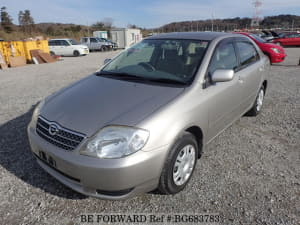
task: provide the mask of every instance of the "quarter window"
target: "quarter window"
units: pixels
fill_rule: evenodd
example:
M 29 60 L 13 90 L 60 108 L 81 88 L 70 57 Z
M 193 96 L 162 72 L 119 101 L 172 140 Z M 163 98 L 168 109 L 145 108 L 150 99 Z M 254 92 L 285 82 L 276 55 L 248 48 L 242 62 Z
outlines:
M 55 41 L 49 41 L 48 44 L 49 42 L 49 46 L 56 46 L 56 45 Z
M 246 66 L 255 62 L 259 60 L 259 56 L 257 51 L 253 45 L 251 43 L 247 42 L 237 42 L 237 48 L 240 56 L 241 64 L 242 67 Z

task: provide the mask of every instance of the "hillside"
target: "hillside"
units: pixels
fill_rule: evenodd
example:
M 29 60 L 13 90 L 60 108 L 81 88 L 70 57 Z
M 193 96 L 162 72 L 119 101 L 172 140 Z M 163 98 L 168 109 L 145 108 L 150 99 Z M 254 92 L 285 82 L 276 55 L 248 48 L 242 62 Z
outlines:
M 31 37 L 42 36 L 49 38 L 68 37 L 78 39 L 80 39 L 80 37 L 92 35 L 92 32 L 96 30 L 105 30 L 109 31 L 112 26 L 106 26 L 102 22 L 98 22 L 91 26 L 78 25 L 74 24 L 50 23 L 45 23 L 33 24 L 25 26 L 21 26 L 13 24 L 8 25 L 10 26 L 9 32 L 0 25 L 0 39 L 12 41 L 13 40 L 20 40 Z M 243 18 L 237 17 L 235 18 L 207 20 L 186 21 L 169 23 L 158 28 L 150 29 L 142 29 L 143 36 L 147 36 L 150 32 L 172 32 L 195 31 L 232 31 L 236 29 L 250 29 L 251 18 Z M 276 16 L 265 17 L 261 22 L 260 28 L 267 29 L 280 29 L 287 30 L 296 29 L 300 30 L 300 16 L 294 15 L 280 15 Z M 130 25 L 136 27 L 135 25 Z
M 168 24 L 162 26 L 153 30 L 157 32 L 172 32 L 193 31 L 204 31 L 208 30 L 221 31 L 232 31 L 236 29 L 249 29 L 251 24 L 251 18 L 243 18 L 238 17 L 234 18 L 226 19 L 203 20 L 189 21 L 175 22 Z M 294 28 L 300 29 L 300 16 L 294 15 L 280 15 L 276 16 L 272 16 L 266 17 L 261 21 L 259 28 L 266 29 L 277 29 L 290 30 Z

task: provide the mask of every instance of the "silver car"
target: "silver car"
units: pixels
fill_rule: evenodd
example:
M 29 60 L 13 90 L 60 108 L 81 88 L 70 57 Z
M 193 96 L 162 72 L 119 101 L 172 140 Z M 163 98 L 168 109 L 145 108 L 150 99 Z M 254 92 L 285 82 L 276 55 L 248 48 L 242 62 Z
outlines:
M 78 192 L 86 195 L 108 199 L 121 199 L 156 189 L 165 194 L 175 194 L 184 188 L 192 176 L 197 160 L 207 145 L 219 134 L 244 114 L 256 116 L 261 110 L 268 83 L 267 78 L 270 62 L 255 43 L 245 36 L 235 34 L 198 32 L 196 33 L 174 33 L 157 35 L 146 39 L 121 53 L 111 60 L 106 60 L 106 64 L 97 72 L 41 101 L 34 111 L 32 119 L 28 127 L 28 134 L 32 150 L 40 166 L 51 175 L 67 186 Z

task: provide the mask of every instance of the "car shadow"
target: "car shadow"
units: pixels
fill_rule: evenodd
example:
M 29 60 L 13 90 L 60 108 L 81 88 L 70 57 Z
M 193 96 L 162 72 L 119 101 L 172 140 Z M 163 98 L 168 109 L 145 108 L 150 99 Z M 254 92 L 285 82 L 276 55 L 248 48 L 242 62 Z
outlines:
M 28 184 L 34 187 L 42 190 L 47 193 L 61 197 L 69 199 L 83 199 L 87 197 L 76 192 L 68 188 L 60 183 L 43 170 L 40 167 L 37 163 L 35 158 L 31 152 L 27 134 L 27 125 L 29 124 L 35 106 L 32 106 L 30 110 L 24 114 L 9 121 L 0 126 L 0 165 L 9 172 Z
M 299 65 L 291 65 L 277 64 L 272 64 L 272 66 L 279 67 L 299 67 L 300 66 L 300 62 L 299 61 Z

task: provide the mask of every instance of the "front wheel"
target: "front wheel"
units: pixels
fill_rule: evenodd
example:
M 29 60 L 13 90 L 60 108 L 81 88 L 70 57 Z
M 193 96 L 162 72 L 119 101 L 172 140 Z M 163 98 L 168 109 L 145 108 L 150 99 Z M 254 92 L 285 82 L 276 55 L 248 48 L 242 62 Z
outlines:
M 179 192 L 184 189 L 191 177 L 194 171 L 197 159 L 198 152 L 198 148 L 197 143 L 195 137 L 191 133 L 185 132 L 176 142 L 170 152 L 165 163 L 160 179 L 158 189 L 161 193 L 166 194 L 175 194 Z
M 74 56 L 77 57 L 80 55 L 79 51 L 75 50 L 73 53 Z
M 264 98 L 265 94 L 265 91 L 264 86 L 262 86 L 259 91 L 253 106 L 252 107 L 246 114 L 248 116 L 257 116 L 260 112 L 263 105 Z

